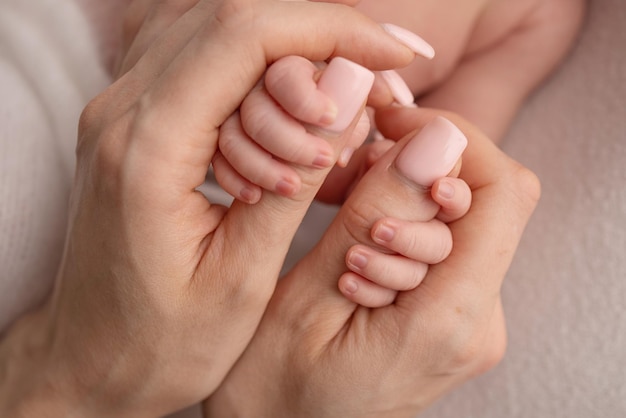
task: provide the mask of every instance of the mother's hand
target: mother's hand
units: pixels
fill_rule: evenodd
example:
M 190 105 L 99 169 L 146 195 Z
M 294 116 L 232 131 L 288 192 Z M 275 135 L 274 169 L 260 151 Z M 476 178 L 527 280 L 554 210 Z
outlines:
M 212 204 L 195 189 L 202 184 L 216 149 L 218 129 L 260 78 L 269 62 L 286 55 L 300 55 L 313 60 L 325 60 L 337 54 L 374 69 L 405 66 L 415 54 L 383 30 L 380 26 L 344 5 L 270 0 L 200 0 L 179 19 L 168 24 L 165 33 L 147 44 L 146 52 L 118 81 L 87 105 L 81 119 L 77 152 L 77 165 L 65 252 L 52 299 L 39 311 L 17 323 L 0 346 L 0 416 L 160 416 L 203 399 L 216 388 L 252 337 L 272 292 L 289 243 L 326 172 L 320 170 L 299 172 L 306 185 L 290 201 L 268 193 L 254 207 L 236 203 L 229 209 Z M 347 136 L 332 139 L 337 157 Z
M 460 176 L 472 187 L 473 205 L 465 217 L 450 224 L 455 247 L 446 261 L 431 267 L 424 281 L 415 290 L 399 293 L 395 303 L 385 308 L 367 309 L 348 302 L 337 290 L 337 279 L 346 269 L 342 259 L 349 247 L 361 241 L 370 246 L 370 225 L 362 225 L 366 208 L 380 216 L 411 216 L 419 202 L 411 197 L 420 190 L 392 163 L 409 138 L 398 143 L 366 174 L 344 205 L 319 245 L 280 281 L 258 330 L 248 348 L 217 392 L 207 402 L 206 411 L 210 416 L 309 417 L 412 417 L 457 385 L 495 365 L 504 353 L 506 337 L 500 298 L 500 287 L 524 228 L 538 198 L 539 187 L 535 176 L 502 153 L 479 131 L 458 117 L 446 114 L 465 134 L 469 140 Z M 425 109 L 393 108 L 377 112 L 377 126 L 388 138 L 399 138 L 430 121 L 436 112 Z

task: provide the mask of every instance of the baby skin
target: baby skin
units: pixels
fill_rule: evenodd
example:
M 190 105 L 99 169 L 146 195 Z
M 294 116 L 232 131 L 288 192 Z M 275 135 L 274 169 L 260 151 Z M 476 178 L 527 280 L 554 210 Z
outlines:
M 342 202 L 359 179 L 395 142 L 387 140 L 372 142 L 359 149 L 369 132 L 368 119 L 363 107 L 374 81 L 374 73 L 343 58 L 336 58 L 324 69 L 302 58 L 293 56 L 280 59 L 268 69 L 264 84 L 255 89 L 242 103 L 240 112 L 229 119 L 220 131 L 220 154 L 213 161 L 216 178 L 223 188 L 238 199 L 252 203 L 260 198 L 262 188 L 288 197 L 299 189 L 300 179 L 288 163 L 303 165 L 311 169 L 327 168 L 332 162 L 332 148 L 324 137 L 343 131 L 352 123 L 356 123 L 356 128 L 338 162 L 342 168 L 335 168 L 319 194 L 327 201 Z M 456 167 L 465 144 L 461 141 L 455 151 L 436 163 L 427 160 L 402 162 L 410 169 L 415 165 L 425 172 L 418 183 L 429 197 L 414 207 L 415 213 L 409 220 L 386 217 L 377 211 L 364 212 L 365 221 L 371 225 L 370 236 L 373 244 L 358 243 L 349 248 L 345 257 L 346 272 L 339 277 L 338 288 L 347 299 L 366 307 L 383 307 L 393 302 L 397 292 L 415 288 L 425 276 L 429 265 L 443 261 L 452 250 L 452 237 L 445 223 L 460 218 L 469 208 L 471 193 L 466 183 L 452 176 L 446 177 Z M 427 153 L 435 145 L 423 141 L 419 146 Z M 403 232 L 393 240 L 393 231 Z M 439 124 L 450 124 L 442 119 Z M 358 149 L 352 158 L 352 149 Z
M 587 0 L 445 0 L 431 1 L 393 0 L 361 0 L 355 7 L 376 21 L 393 23 L 423 36 L 438 52 L 433 60 L 416 60 L 398 71 L 407 83 L 420 106 L 449 110 L 461 115 L 479 127 L 495 142 L 500 142 L 525 98 L 560 64 L 575 41 L 584 17 Z

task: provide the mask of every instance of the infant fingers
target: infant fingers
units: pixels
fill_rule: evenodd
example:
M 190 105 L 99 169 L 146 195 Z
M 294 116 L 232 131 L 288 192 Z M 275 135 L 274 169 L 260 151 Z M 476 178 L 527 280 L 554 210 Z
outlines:
M 447 223 L 460 219 L 468 212 L 471 205 L 472 197 L 471 190 L 466 182 L 458 178 L 452 177 L 446 177 L 436 180 L 432 187 L 431 194 L 433 198 L 441 207 L 437 217 L 441 221 Z
M 417 222 L 405 221 L 393 218 L 383 218 L 376 222 L 371 230 L 371 237 L 376 244 L 414 260 L 429 264 L 436 264 L 447 258 L 451 251 L 453 243 L 451 232 L 447 225 L 437 219 L 425 222 Z
M 411 290 L 418 286 L 425 276 L 428 270 L 428 265 L 397 254 L 386 254 L 366 246 L 362 245 L 355 245 L 347 252 L 346 259 L 346 265 L 353 272 L 381 286 L 392 290 L 399 291 Z
M 265 89 L 260 88 L 252 91 L 241 105 L 241 119 L 243 128 L 247 135 L 266 151 L 286 161 L 310 167 L 325 168 L 331 166 L 334 161 L 332 146 L 323 139 L 307 132 L 303 125 L 281 109 Z
M 338 287 L 341 293 L 349 300 L 355 303 L 368 308 L 377 308 L 387 306 L 394 302 L 397 292 L 391 289 L 382 287 L 352 272 L 346 272 L 339 277 Z
M 250 182 L 237 173 L 237 172 L 228 162 L 218 150 L 213 158 L 212 163 L 217 183 L 229 194 L 239 200 L 245 203 L 252 204 L 256 203 L 261 199 L 262 191 L 260 187 Z
M 303 122 L 323 127 L 334 122 L 338 112 L 337 104 L 329 97 L 318 89 L 316 79 L 320 69 L 310 61 L 302 57 L 296 56 L 289 56 L 278 60 L 269 67 L 265 76 L 265 85 L 270 95 L 290 114 Z
M 219 138 L 219 149 L 232 168 L 247 180 L 263 188 L 285 196 L 290 196 L 298 192 L 301 186 L 301 180 L 295 170 L 276 160 L 267 152 L 258 146 L 243 130 L 238 112 L 234 114 L 220 127 Z M 219 166 L 219 160 L 217 166 L 213 164 L 216 171 L 216 178 L 220 179 Z

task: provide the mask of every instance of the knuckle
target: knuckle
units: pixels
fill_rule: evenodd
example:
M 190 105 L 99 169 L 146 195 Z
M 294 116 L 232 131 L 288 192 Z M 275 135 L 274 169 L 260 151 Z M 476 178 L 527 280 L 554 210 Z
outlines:
M 260 101 L 254 100 L 252 96 L 251 96 L 242 102 L 241 111 L 241 123 L 247 135 L 257 140 L 266 136 L 271 135 L 272 129 L 271 116 L 268 108 Z
M 359 204 L 353 204 L 345 205 L 342 209 L 342 216 L 341 220 L 346 231 L 355 242 L 360 243 L 366 243 L 370 241 L 370 231 L 372 227 L 371 219 L 375 219 L 382 218 L 383 214 L 376 206 L 366 201 Z
M 257 2 L 253 0 L 223 0 L 215 10 L 214 15 L 214 19 L 223 27 L 227 29 L 231 28 L 234 29 L 244 28 L 255 22 L 254 16 L 256 13 L 256 8 L 254 7 Z M 244 24 L 247 26 L 240 26 Z
M 296 57 L 292 56 L 288 56 L 280 59 L 273 63 L 267 70 L 265 77 L 265 84 L 269 91 L 273 93 L 280 89 L 278 88 L 285 84 L 290 85 L 290 80 L 297 62 L 295 61 Z
M 468 314 L 463 313 L 462 309 L 457 307 L 447 314 L 437 316 L 439 323 L 436 330 L 436 334 L 431 334 L 433 341 L 432 348 L 436 359 L 433 363 L 431 372 L 438 375 L 472 375 L 476 373 L 476 369 L 483 363 L 486 352 L 484 333 L 482 329 L 476 327 Z
M 529 213 L 533 211 L 537 204 L 541 196 L 541 185 L 539 179 L 532 171 L 518 163 L 514 162 L 512 167 L 511 174 L 508 178 L 509 184 L 508 189 L 513 193 L 518 206 L 523 213 Z
M 472 376 L 477 376 L 483 374 L 496 367 L 504 358 L 506 352 L 507 344 L 506 336 L 502 335 L 497 340 L 491 344 L 484 346 L 484 348 L 481 355 L 476 363 L 472 372 Z

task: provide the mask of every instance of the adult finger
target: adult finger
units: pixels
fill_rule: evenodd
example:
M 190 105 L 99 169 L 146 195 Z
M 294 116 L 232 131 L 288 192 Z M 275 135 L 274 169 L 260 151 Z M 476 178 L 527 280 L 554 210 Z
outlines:
M 405 65 L 414 57 L 413 51 L 391 35 L 379 25 L 350 8 L 342 5 L 325 3 L 237 0 L 229 0 L 213 11 L 213 18 L 204 23 L 195 36 L 169 66 L 166 75 L 150 90 L 147 100 L 158 105 L 162 102 L 164 107 L 159 119 L 163 121 L 191 119 L 190 115 L 202 115 L 203 131 L 210 131 L 221 124 L 243 99 L 243 92 L 249 91 L 261 76 L 267 64 L 287 55 L 299 55 L 314 61 L 323 61 L 333 56 L 341 56 L 372 69 Z M 198 110 L 212 108 L 214 103 L 221 103 L 219 111 L 206 113 Z M 197 7 L 199 14 L 203 7 L 211 10 L 211 2 L 201 1 Z M 241 93 L 233 94 L 232 85 L 237 85 Z M 213 76 L 205 77 L 209 69 Z M 195 93 L 189 96 L 190 86 Z

